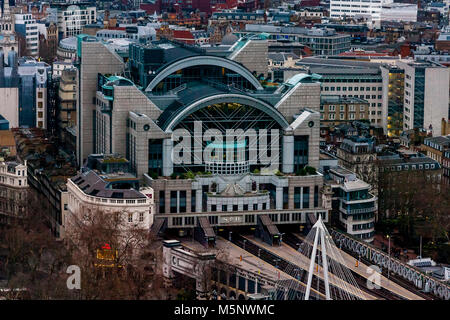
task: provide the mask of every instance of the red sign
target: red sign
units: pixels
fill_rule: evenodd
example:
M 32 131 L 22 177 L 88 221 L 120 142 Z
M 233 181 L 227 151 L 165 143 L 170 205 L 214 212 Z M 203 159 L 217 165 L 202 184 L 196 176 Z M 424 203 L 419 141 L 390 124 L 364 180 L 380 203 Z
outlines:
M 102 245 L 102 249 L 109 250 L 111 250 L 111 248 L 109 244 L 107 243 L 105 243 L 103 247 Z

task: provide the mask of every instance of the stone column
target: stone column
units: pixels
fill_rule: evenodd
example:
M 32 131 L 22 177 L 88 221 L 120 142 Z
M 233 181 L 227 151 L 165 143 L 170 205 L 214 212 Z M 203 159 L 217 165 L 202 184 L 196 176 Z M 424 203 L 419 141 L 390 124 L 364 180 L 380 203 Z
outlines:
M 196 212 L 202 212 L 202 188 L 195 190 L 196 194 Z
M 186 212 L 191 212 L 191 206 L 192 208 L 191 202 L 192 198 L 191 194 L 191 190 L 186 190 Z
M 292 135 L 284 135 L 283 138 L 283 155 L 282 172 L 287 173 L 293 173 L 294 169 L 294 136 Z
M 283 188 L 281 187 L 276 187 L 276 210 L 282 210 L 283 208 Z
M 162 169 L 163 176 L 170 176 L 173 172 L 173 160 L 172 156 L 173 150 L 173 142 L 171 138 L 167 139 L 164 139 L 163 142 L 163 171 Z
M 300 208 L 303 209 L 303 187 L 301 187 L 300 190 L 301 191 L 300 194 Z

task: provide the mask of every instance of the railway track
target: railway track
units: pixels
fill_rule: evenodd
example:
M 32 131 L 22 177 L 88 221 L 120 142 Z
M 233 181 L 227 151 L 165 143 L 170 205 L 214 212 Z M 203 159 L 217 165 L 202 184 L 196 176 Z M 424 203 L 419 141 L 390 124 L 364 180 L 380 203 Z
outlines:
M 389 278 L 389 280 L 412 292 L 426 300 L 435 300 L 435 297 L 432 295 L 418 290 L 417 287 L 412 284 L 408 281 L 399 277 L 395 276 L 394 276 L 393 272 L 391 272 Z M 364 257 L 360 257 L 361 261 L 366 264 L 369 265 L 374 264 L 368 260 Z M 386 277 L 387 278 L 388 277 L 388 273 L 386 268 L 382 268 L 382 275 Z M 349 251 L 345 250 L 344 251 L 346 252 L 354 257 L 356 256 Z
M 361 290 L 374 296 L 381 299 L 390 300 L 405 300 L 404 298 L 390 291 L 385 288 L 375 289 L 371 289 L 367 288 L 366 283 L 367 285 L 367 279 L 352 270 L 349 270 L 352 274 L 357 284 Z M 286 233 L 283 237 L 283 242 L 285 243 L 297 251 L 298 249 L 298 244 L 302 241 L 298 237 L 290 233 Z M 346 268 L 346 265 L 341 267 Z
M 244 238 L 239 235 L 234 235 L 231 242 L 235 244 L 246 251 L 258 257 L 264 261 L 297 279 L 301 282 L 306 285 L 307 281 L 306 277 L 307 273 L 304 269 L 282 258 L 259 246 L 253 242 L 245 238 L 245 248 L 244 245 Z M 313 275 L 312 282 L 314 284 L 318 284 L 318 286 L 313 288 L 324 295 L 325 295 L 325 286 L 324 281 L 315 275 Z M 311 292 L 310 299 L 314 299 L 316 300 L 323 299 L 323 297 L 317 295 L 317 293 Z M 332 284 L 330 284 L 330 291 L 334 290 L 338 291 L 339 289 Z M 360 299 L 354 296 L 353 296 L 354 301 Z M 301 272 L 299 277 L 299 275 L 299 271 L 303 271 Z

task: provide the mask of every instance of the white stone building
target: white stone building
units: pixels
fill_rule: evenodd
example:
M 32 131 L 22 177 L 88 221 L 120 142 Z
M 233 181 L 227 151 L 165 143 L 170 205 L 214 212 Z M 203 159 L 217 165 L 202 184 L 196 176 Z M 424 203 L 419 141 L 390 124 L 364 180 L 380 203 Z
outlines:
M 404 108 L 403 131 L 415 128 L 421 128 L 432 131 L 433 136 L 437 136 L 441 135 L 442 119 L 448 119 L 449 115 L 449 88 L 450 70 L 442 65 L 431 62 L 406 62 L 400 61 L 396 64 L 405 71 L 404 99 Z
M 27 177 L 27 163 L 22 164 L 12 161 L 0 161 L 0 223 L 8 222 L 10 218 L 14 218 L 21 217 L 25 212 L 25 206 L 28 188 Z
M 25 39 L 27 52 L 24 54 L 35 57 L 38 57 L 39 53 L 39 34 L 38 25 L 34 19 L 31 14 L 15 14 L 15 26 L 16 32 L 20 33 Z
M 89 170 L 74 177 L 68 180 L 67 184 L 68 200 L 68 209 L 65 216 L 62 217 L 65 230 L 66 236 L 70 237 L 71 232 L 73 232 L 78 224 L 86 223 L 85 217 L 90 214 L 94 214 L 99 211 L 112 214 L 115 213 L 121 213 L 124 219 L 125 227 L 137 228 L 145 230 L 149 230 L 153 223 L 153 190 L 148 187 L 139 191 L 132 189 L 120 189 L 115 187 L 115 182 L 118 178 L 118 174 L 108 175 L 99 175 L 94 170 Z M 127 177 L 121 177 L 126 179 Z
M 380 24 L 382 13 L 382 6 L 388 4 L 393 3 L 393 0 L 361 0 L 357 1 L 347 0 L 330 0 L 330 18 L 358 17 L 363 17 L 368 19 L 369 23 L 369 27 L 379 26 Z
M 52 4 L 52 6 L 49 10 L 51 15 L 57 17 L 57 21 L 58 31 L 63 39 L 64 38 L 80 34 L 82 30 L 83 26 L 90 24 L 96 23 L 97 18 L 97 14 L 96 7 L 84 4 L 73 5 L 69 4 L 59 3 L 57 4 Z

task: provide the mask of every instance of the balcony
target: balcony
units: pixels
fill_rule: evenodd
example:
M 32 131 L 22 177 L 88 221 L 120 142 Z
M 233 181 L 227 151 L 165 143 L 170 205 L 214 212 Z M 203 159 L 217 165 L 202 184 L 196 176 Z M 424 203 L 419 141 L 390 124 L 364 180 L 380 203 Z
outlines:
M 367 213 L 373 212 L 377 210 L 377 206 L 375 202 L 374 202 L 373 206 L 371 206 L 367 208 L 349 209 L 346 208 L 342 206 L 342 201 L 339 208 L 340 210 L 340 211 L 348 215 L 356 214 Z
M 341 203 L 350 204 L 355 204 L 371 202 L 376 202 L 377 198 L 372 194 L 369 193 L 367 198 L 362 199 L 358 199 L 348 200 L 344 198 L 341 199 Z

